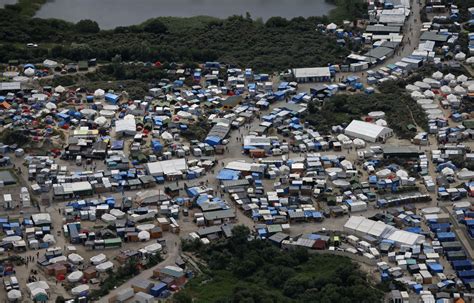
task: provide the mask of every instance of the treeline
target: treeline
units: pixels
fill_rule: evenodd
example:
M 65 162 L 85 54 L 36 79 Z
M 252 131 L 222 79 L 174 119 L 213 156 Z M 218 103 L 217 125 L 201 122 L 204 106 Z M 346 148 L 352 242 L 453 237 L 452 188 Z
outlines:
M 410 124 L 415 124 L 426 131 L 428 127 L 428 122 L 427 117 L 422 108 L 405 92 L 404 88 L 405 82 L 398 82 L 390 81 L 384 83 L 379 86 L 380 93 L 368 95 L 364 94 L 338 94 L 328 99 L 320 108 L 313 103 L 309 107 L 309 112 L 305 117 L 306 122 L 307 121 L 319 131 L 328 132 L 331 130 L 331 126 L 347 124 L 356 119 L 360 120 L 362 116 L 366 116 L 370 111 L 384 111 L 386 115 L 386 119 L 388 127 L 392 128 L 397 136 L 403 139 L 411 139 L 415 134 L 406 127 Z
M 196 242 L 185 242 L 182 248 L 192 251 L 208 264 L 204 274 L 191 280 L 185 288 L 174 297 L 174 301 L 179 303 L 190 302 L 339 302 L 345 303 L 370 302 L 381 302 L 383 293 L 368 282 L 366 277 L 350 259 L 332 255 L 310 255 L 306 249 L 283 251 L 266 241 L 258 240 L 248 241 L 249 229 L 243 226 L 236 226 L 233 230 L 233 235 L 231 239 L 213 243 L 206 246 Z
M 0 10 L 0 62 L 6 62 L 10 60 L 41 61 L 47 57 L 73 61 L 94 58 L 108 62 L 118 54 L 124 61 L 199 62 L 215 60 L 238 66 L 251 67 L 260 71 L 279 71 L 294 67 L 313 66 L 321 66 L 342 61 L 350 51 L 336 44 L 335 38 L 327 36 L 315 30 L 317 24 L 330 22 L 326 17 L 294 18 L 290 20 L 279 17 L 270 18 L 265 23 L 260 20 L 254 20 L 248 16 L 233 16 L 226 19 L 220 19 L 205 17 L 183 18 L 159 18 L 150 20 L 142 24 L 125 27 L 118 27 L 113 30 L 100 30 L 96 22 L 88 20 L 83 20 L 75 24 L 61 20 L 32 18 L 22 13 L 17 4 Z M 25 43 L 39 43 L 39 48 L 26 48 Z

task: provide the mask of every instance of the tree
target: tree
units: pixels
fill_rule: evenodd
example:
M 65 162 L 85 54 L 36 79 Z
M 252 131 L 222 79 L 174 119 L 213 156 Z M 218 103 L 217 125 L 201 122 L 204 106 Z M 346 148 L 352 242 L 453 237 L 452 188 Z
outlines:
M 270 17 L 265 24 L 268 27 L 285 27 L 289 25 L 290 23 L 286 18 L 280 17 Z
M 158 19 L 153 19 L 149 21 L 148 21 L 143 28 L 144 31 L 147 32 L 157 34 L 164 34 L 168 32 L 168 29 L 165 24 Z
M 176 303 L 191 303 L 193 302 L 192 298 L 189 294 L 182 291 L 181 291 L 177 293 L 173 296 L 173 302 Z
M 82 19 L 84 20 L 80 20 L 76 25 L 76 31 L 80 32 L 81 33 L 98 33 L 100 30 L 98 23 L 92 20 L 88 19 Z

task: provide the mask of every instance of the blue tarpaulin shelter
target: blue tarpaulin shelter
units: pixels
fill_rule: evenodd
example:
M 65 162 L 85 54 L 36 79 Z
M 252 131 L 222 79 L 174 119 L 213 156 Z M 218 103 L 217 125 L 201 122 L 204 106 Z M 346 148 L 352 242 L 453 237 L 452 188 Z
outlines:
M 222 169 L 217 176 L 217 179 L 220 180 L 238 180 L 240 175 L 240 172 L 234 170 L 226 169 Z

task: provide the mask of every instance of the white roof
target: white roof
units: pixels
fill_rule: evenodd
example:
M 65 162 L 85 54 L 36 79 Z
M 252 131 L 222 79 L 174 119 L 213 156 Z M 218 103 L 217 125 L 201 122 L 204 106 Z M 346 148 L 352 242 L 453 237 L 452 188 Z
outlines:
M 168 175 L 177 174 L 187 169 L 187 164 L 186 159 L 173 159 L 171 160 L 161 161 L 148 163 L 146 164 L 148 172 L 152 175 L 163 175 L 161 174 Z
M 312 68 L 297 68 L 293 69 L 293 73 L 296 78 L 302 78 L 321 77 L 330 77 L 331 75 L 329 68 L 330 67 L 314 67 Z
M 49 213 L 41 213 L 37 214 L 34 214 L 32 215 L 32 219 L 35 225 L 36 224 L 47 224 L 51 223 L 51 218 Z
M 371 141 L 375 141 L 380 136 L 386 133 L 390 133 L 393 131 L 389 128 L 370 123 L 358 120 L 354 120 L 345 128 L 345 134 L 350 136 L 359 138 Z
M 109 269 L 113 268 L 113 263 L 109 261 L 107 261 L 105 262 L 100 264 L 96 266 L 96 270 L 100 272 L 105 272 Z
M 409 232 L 397 229 L 384 223 L 380 221 L 375 221 L 359 216 L 353 216 L 345 223 L 344 228 L 346 231 L 354 233 L 358 235 L 370 235 L 379 238 L 383 238 L 388 239 L 394 241 L 398 245 L 411 245 L 418 244 L 424 241 L 424 236 Z
M 92 264 L 97 265 L 106 261 L 107 259 L 106 255 L 101 253 L 101 254 L 91 257 L 90 260 Z
M 116 121 L 115 128 L 116 132 L 135 132 L 136 130 L 136 126 L 135 119 L 124 119 Z

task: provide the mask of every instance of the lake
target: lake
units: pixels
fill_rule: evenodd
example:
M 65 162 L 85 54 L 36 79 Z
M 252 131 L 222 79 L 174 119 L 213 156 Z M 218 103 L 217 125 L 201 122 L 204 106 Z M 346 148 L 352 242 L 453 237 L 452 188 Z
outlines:
M 119 26 L 123 26 L 141 23 L 146 20 L 154 17 L 165 16 L 185 17 L 205 15 L 224 18 L 233 15 L 244 15 L 248 11 L 254 19 L 260 17 L 265 20 L 273 16 L 279 16 L 289 18 L 301 16 L 305 17 L 326 15 L 334 7 L 323 0 L 50 0 L 37 12 L 37 17 L 44 18 L 56 18 L 74 22 L 84 19 L 96 20 L 102 29 L 110 29 Z

